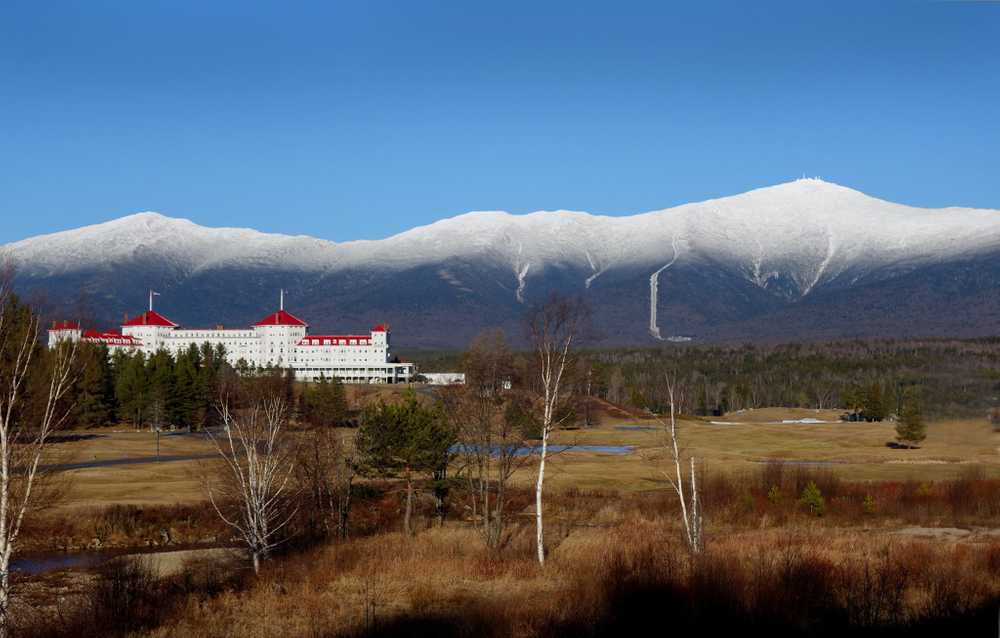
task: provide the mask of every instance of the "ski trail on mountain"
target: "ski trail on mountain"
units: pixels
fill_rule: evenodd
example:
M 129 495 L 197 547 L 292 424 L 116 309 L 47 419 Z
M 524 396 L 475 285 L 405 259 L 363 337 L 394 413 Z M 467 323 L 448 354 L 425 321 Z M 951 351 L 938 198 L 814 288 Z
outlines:
M 658 279 L 660 274 L 675 263 L 678 257 L 677 240 L 676 234 L 673 234 L 671 242 L 673 255 L 670 261 L 650 275 L 650 322 L 649 329 L 651 336 L 658 340 L 664 340 L 661 334 L 657 319 L 658 289 Z
M 524 291 L 526 287 L 526 276 L 530 268 L 530 262 L 524 264 L 517 273 L 518 284 L 515 295 L 517 301 L 522 304 L 524 303 Z
M 593 260 L 588 250 L 584 252 L 587 259 L 589 265 L 593 273 L 585 279 L 585 289 L 589 289 L 593 280 L 603 273 L 603 269 L 598 269 Z
M 827 240 L 828 238 L 826 256 L 820 264 L 815 277 L 802 293 L 802 297 L 804 297 L 810 293 L 813 288 L 817 285 L 831 262 L 835 252 L 835 243 L 833 233 L 828 231 Z

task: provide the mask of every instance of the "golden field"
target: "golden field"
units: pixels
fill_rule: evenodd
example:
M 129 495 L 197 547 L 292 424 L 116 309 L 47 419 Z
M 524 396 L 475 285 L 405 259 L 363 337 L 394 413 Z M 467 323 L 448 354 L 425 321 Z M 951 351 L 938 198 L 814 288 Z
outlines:
M 894 440 L 893 423 L 780 423 L 805 418 L 835 421 L 839 411 L 771 408 L 714 418 L 682 419 L 680 429 L 685 451 L 696 456 L 710 473 L 736 474 L 752 472 L 770 459 L 826 470 L 848 480 L 938 480 L 954 478 L 973 466 L 989 477 L 1000 477 L 1000 437 L 986 421 L 951 420 L 928 422 L 927 438 L 918 449 L 899 449 L 886 445 Z M 596 427 L 558 431 L 552 439 L 555 444 L 633 446 L 631 454 L 608 454 L 571 451 L 554 454 L 548 480 L 553 488 L 606 489 L 634 491 L 664 488 L 662 477 L 664 432 L 658 420 L 605 416 Z M 209 458 L 68 470 L 69 492 L 61 507 L 192 503 L 205 499 L 199 475 Z M 51 446 L 53 463 L 79 463 L 123 459 L 153 460 L 156 448 L 156 434 L 116 429 L 66 432 L 68 441 Z M 160 456 L 210 456 L 215 449 L 205 436 L 160 436 Z M 527 484 L 535 477 L 529 463 L 518 473 L 517 482 Z

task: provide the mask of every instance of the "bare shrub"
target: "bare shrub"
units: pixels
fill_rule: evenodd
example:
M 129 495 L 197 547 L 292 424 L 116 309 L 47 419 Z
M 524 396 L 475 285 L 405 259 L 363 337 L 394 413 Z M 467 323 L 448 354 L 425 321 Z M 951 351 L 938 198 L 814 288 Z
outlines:
M 122 558 L 110 561 L 103 566 L 96 583 L 90 593 L 90 613 L 94 628 L 115 635 L 125 634 L 154 625 L 159 621 L 163 609 L 159 584 L 156 575 L 147 560 L 140 558 Z

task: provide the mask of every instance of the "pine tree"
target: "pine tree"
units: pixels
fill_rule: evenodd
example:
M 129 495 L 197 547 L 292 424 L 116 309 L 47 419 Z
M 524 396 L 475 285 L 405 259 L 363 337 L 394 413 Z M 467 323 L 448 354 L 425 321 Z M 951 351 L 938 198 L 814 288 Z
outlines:
M 170 412 L 170 421 L 174 424 L 181 427 L 193 427 L 200 402 L 199 379 L 197 364 L 200 359 L 197 348 L 193 345 L 188 351 L 179 354 L 174 365 L 173 378 L 173 399 Z
M 224 357 L 221 359 L 217 358 L 218 351 L 207 342 L 202 345 L 200 352 L 201 365 L 199 369 L 196 384 L 196 404 L 194 412 L 192 427 L 203 428 L 216 425 L 220 422 L 220 418 L 215 408 L 215 403 L 219 398 L 220 376 L 226 364 Z
M 303 389 L 300 404 L 300 417 L 302 421 L 314 426 L 335 426 L 343 424 L 347 416 L 347 406 L 346 397 L 343 385 L 337 377 L 327 378 L 322 374 L 317 381 Z
M 700 384 L 700 385 L 697 403 L 697 410 L 696 414 L 700 416 L 706 416 L 709 414 L 708 405 L 708 400 L 707 391 L 704 383 Z
M 120 416 L 131 422 L 136 429 L 140 428 L 145 416 L 149 401 L 148 376 L 146 370 L 146 357 L 141 351 L 131 355 L 120 358 L 116 367 L 119 369 L 118 378 L 116 385 L 116 395 L 120 408 Z
M 922 415 L 922 399 L 919 389 L 914 386 L 910 386 L 903 392 L 903 403 L 899 420 L 896 426 L 897 439 L 903 444 L 912 448 L 926 438 L 926 427 Z
M 356 443 L 363 471 L 369 475 L 404 478 L 406 486 L 404 528 L 407 533 L 412 533 L 411 518 L 414 490 L 414 481 L 420 476 L 433 477 L 447 466 L 450 451 L 456 440 L 456 433 L 444 417 L 439 407 L 426 407 L 421 405 L 413 391 L 409 389 L 402 404 L 396 405 L 379 403 L 366 409 Z
M 169 422 L 171 415 L 175 413 L 176 392 L 174 377 L 174 360 L 166 350 L 160 349 L 150 357 L 147 363 L 147 375 L 149 386 L 149 418 L 153 427 L 161 428 Z
M 885 418 L 884 405 L 881 384 L 877 381 L 873 381 L 868 388 L 864 400 L 864 415 L 867 420 L 872 421 L 881 421 Z
M 114 381 L 108 355 L 107 346 L 84 344 L 80 349 L 81 372 L 76 389 L 76 420 L 79 425 L 86 428 L 103 426 L 111 422 L 114 415 Z
M 809 480 L 800 497 L 799 503 L 807 509 L 812 514 L 816 516 L 822 516 L 825 512 L 825 500 L 815 482 Z

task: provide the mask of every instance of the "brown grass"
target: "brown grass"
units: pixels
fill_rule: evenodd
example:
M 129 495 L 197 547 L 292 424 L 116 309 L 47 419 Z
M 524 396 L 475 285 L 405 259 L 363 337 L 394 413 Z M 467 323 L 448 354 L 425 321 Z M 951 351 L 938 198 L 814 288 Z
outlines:
M 829 463 L 831 471 L 850 480 L 930 481 L 959 478 L 970 466 L 980 468 L 984 475 L 1000 478 L 1000 436 L 984 421 L 939 421 L 928 424 L 928 439 L 917 449 L 894 449 L 885 445 L 895 439 L 892 423 L 781 424 L 780 420 L 806 417 L 833 418 L 840 412 L 769 408 L 711 419 L 684 419 L 681 432 L 686 447 L 713 473 L 743 474 L 755 471 L 769 459 Z M 604 489 L 638 491 L 663 488 L 663 434 L 655 430 L 620 430 L 622 424 L 656 428 L 656 422 L 604 411 L 599 427 L 557 432 L 553 439 L 555 443 L 575 444 L 633 445 L 636 452 L 622 456 L 574 452 L 553 456 L 549 481 L 554 488 Z M 200 503 L 206 498 L 199 477 L 201 461 L 168 462 L 67 471 L 70 486 L 61 507 L 70 510 L 119 504 L 144 506 Z M 155 436 L 150 432 L 103 430 L 73 432 L 52 449 L 52 459 L 80 462 L 106 459 L 152 457 L 155 453 Z M 211 454 L 211 444 L 200 437 L 160 437 L 161 455 Z M 396 398 L 401 389 L 351 388 L 353 403 Z M 530 463 L 516 478 L 521 485 L 529 485 L 534 477 Z M 737 423 L 733 425 L 712 424 L 712 420 Z
M 940 544 L 917 540 L 901 541 L 872 533 L 806 527 L 795 530 L 753 530 L 711 537 L 706 555 L 693 561 L 677 541 L 678 530 L 671 520 L 633 512 L 614 526 L 575 529 L 553 548 L 544 572 L 532 561 L 529 529 L 521 531 L 510 550 L 499 556 L 488 553 L 470 530 L 453 527 L 429 529 L 413 539 L 394 533 L 322 548 L 268 567 L 263 577 L 244 591 L 231 591 L 205 601 L 191 601 L 151 635 L 172 636 L 482 635 L 493 636 L 574 635 L 624 635 L 655 623 L 706 629 L 771 627 L 774 635 L 834 635 L 833 630 L 904 627 L 916 632 L 945 622 L 963 626 L 1000 595 L 1000 584 L 994 566 L 1000 543 Z
M 771 464 L 742 476 L 724 473 L 703 476 L 708 537 L 705 555 L 690 557 L 680 541 L 676 501 L 667 491 L 635 492 L 572 489 L 551 491 L 546 502 L 548 561 L 543 572 L 534 561 L 532 519 L 517 512 L 530 503 L 530 494 L 515 491 L 511 540 L 500 552 L 488 550 L 468 522 L 455 517 L 443 527 L 433 525 L 433 503 L 421 503 L 421 530 L 413 539 L 398 532 L 400 500 L 388 484 L 365 490 L 356 503 L 353 540 L 296 549 L 294 543 L 267 564 L 257 580 L 240 564 L 201 561 L 154 582 L 141 571 L 118 566 L 98 576 L 102 581 L 61 605 L 59 618 L 42 619 L 24 635 L 105 635 L 108 630 L 148 636 L 345 636 L 396 635 L 459 636 L 629 635 L 666 622 L 680 635 L 695 631 L 766 631 L 773 635 L 841 635 L 845 632 L 890 635 L 976 634 L 982 622 L 993 622 L 1000 595 L 1000 538 L 992 532 L 1000 523 L 1000 482 L 973 472 L 948 482 L 848 482 L 829 470 Z M 186 516 L 199 526 L 198 508 L 118 507 L 79 518 L 127 539 Z M 797 492 L 810 482 L 818 485 L 828 505 L 820 518 L 797 503 Z M 916 535 L 902 526 L 965 526 L 964 534 Z M 452 512 L 462 512 L 461 488 L 452 491 Z M 136 602 L 124 612 L 119 601 L 122 596 Z M 864 507 L 865 497 L 873 495 L 874 507 Z M 769 499 L 776 485 L 784 496 Z M 97 627 L 92 618 L 109 619 Z

